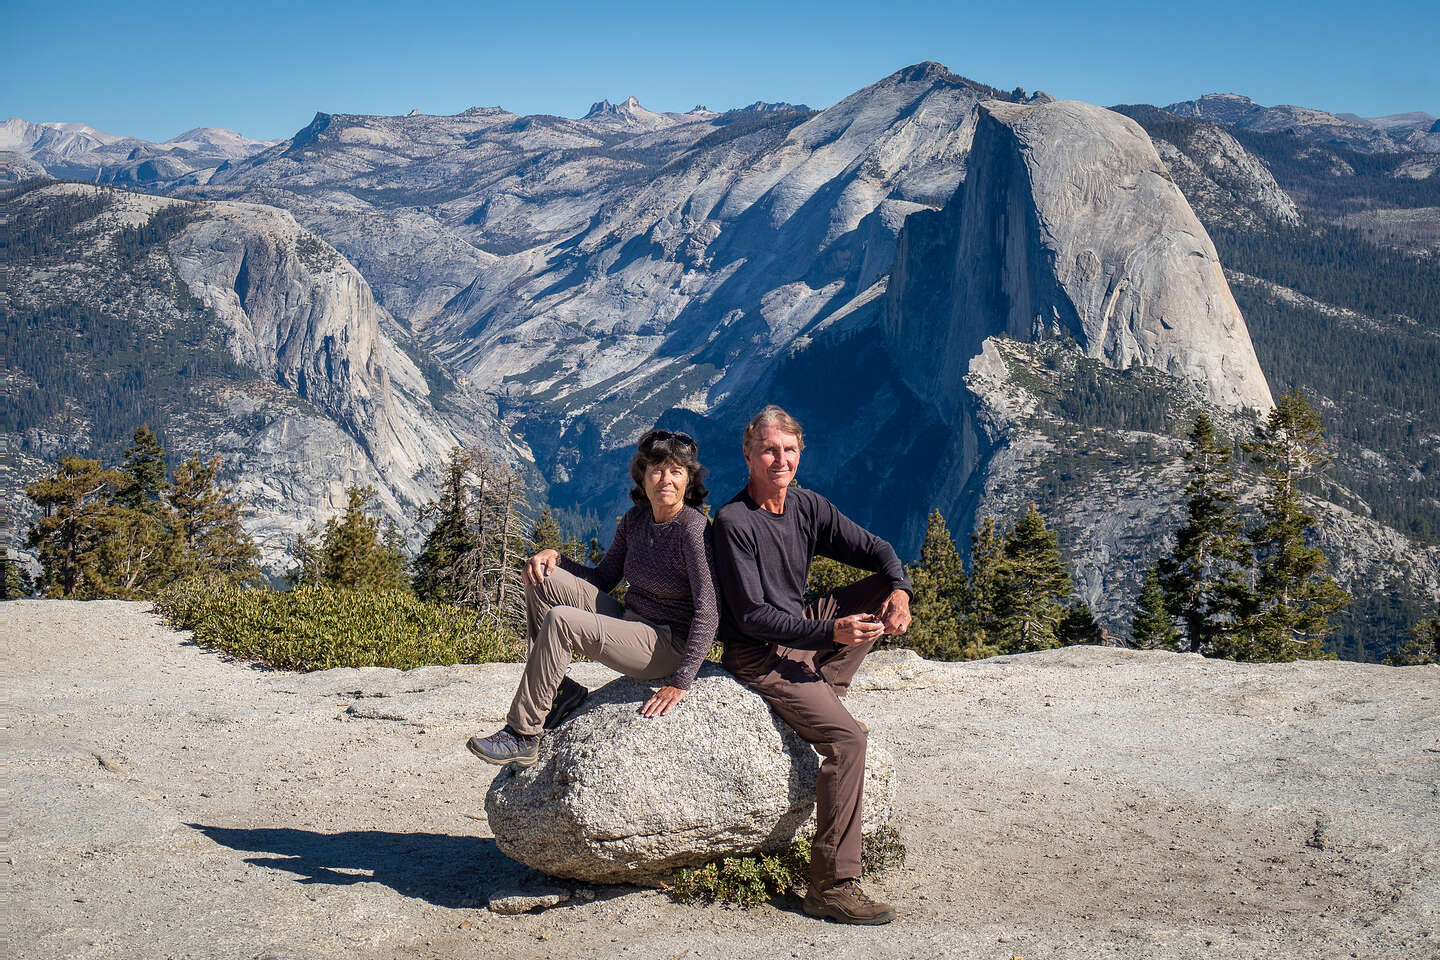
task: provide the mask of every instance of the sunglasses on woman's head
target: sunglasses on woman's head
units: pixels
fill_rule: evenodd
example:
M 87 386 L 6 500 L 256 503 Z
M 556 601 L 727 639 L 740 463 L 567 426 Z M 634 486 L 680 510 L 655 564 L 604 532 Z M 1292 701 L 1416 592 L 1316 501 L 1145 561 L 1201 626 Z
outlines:
M 687 446 L 691 448 L 696 448 L 697 444 L 688 434 L 656 429 L 648 432 L 642 437 L 637 445 L 638 448 L 644 448 L 662 442 L 672 441 L 682 446 Z

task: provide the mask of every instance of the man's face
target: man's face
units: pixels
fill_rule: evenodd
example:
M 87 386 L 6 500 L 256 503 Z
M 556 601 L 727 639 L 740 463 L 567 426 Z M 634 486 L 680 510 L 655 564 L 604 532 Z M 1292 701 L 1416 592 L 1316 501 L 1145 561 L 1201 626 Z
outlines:
M 777 426 L 770 425 L 764 428 L 753 438 L 744 452 L 752 488 L 764 495 L 772 495 L 788 487 L 795 476 L 800 457 L 799 441 L 797 437 Z

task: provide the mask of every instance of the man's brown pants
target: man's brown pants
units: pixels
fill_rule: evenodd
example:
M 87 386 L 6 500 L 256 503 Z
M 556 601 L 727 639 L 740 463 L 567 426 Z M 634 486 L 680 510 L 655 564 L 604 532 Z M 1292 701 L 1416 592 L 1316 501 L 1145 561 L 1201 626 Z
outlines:
M 722 663 L 742 684 L 760 694 L 778 716 L 822 756 L 816 789 L 817 830 L 812 846 L 810 885 L 814 891 L 826 889 L 840 881 L 861 876 L 862 800 L 867 736 L 840 700 L 873 643 L 839 646 L 820 652 L 800 650 L 769 644 L 740 642 L 726 644 Z M 834 619 L 860 613 L 878 614 L 893 588 L 890 579 L 876 574 L 825 595 L 804 609 L 806 619 Z

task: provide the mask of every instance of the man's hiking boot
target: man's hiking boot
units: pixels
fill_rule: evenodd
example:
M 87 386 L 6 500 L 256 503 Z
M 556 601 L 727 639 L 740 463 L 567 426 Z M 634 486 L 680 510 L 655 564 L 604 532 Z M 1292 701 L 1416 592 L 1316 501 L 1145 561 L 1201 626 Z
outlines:
M 894 908 L 889 904 L 873 900 L 863 892 L 857 880 L 849 879 L 840 882 L 820 892 L 807 891 L 803 903 L 803 911 L 812 917 L 827 918 L 842 923 L 875 925 L 889 923 L 895 918 Z
M 538 758 L 538 751 L 541 735 L 522 736 L 507 725 L 499 731 L 486 738 L 472 737 L 467 742 L 467 747 L 472 754 L 487 762 L 498 765 L 513 764 L 524 767 L 534 764 Z
M 556 728 L 578 710 L 588 697 L 589 689 L 567 677 L 562 679 L 553 704 L 544 722 L 544 729 L 548 730 Z

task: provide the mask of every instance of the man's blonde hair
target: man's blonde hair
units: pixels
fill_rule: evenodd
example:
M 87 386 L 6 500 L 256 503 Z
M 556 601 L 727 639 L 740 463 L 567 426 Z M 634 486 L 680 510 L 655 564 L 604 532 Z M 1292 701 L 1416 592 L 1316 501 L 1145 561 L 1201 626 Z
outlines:
M 750 422 L 745 429 L 742 440 L 743 449 L 748 453 L 752 443 L 766 427 L 776 427 L 796 437 L 798 450 L 804 450 L 804 436 L 803 429 L 798 421 L 779 406 L 771 404 L 764 407 Z

